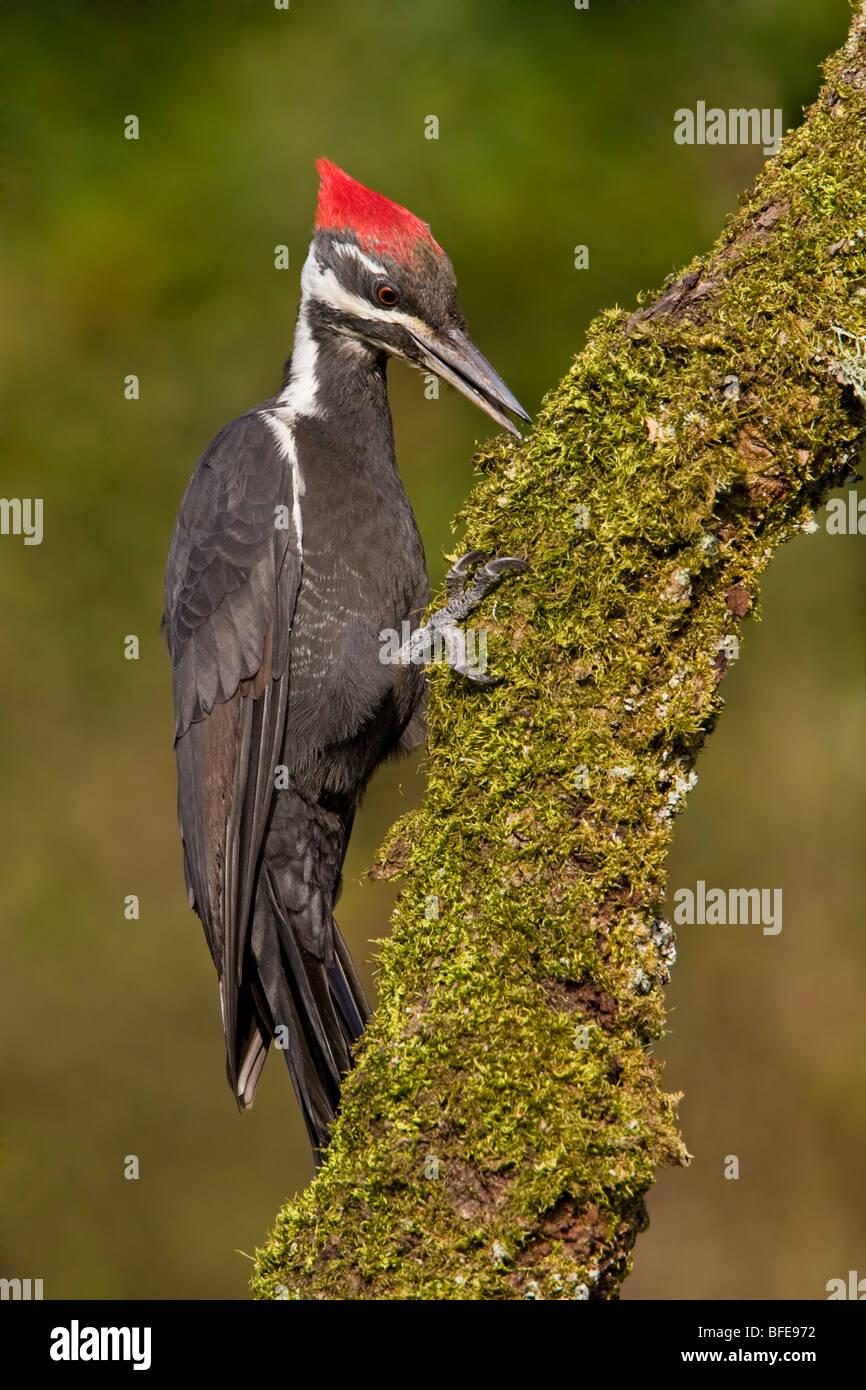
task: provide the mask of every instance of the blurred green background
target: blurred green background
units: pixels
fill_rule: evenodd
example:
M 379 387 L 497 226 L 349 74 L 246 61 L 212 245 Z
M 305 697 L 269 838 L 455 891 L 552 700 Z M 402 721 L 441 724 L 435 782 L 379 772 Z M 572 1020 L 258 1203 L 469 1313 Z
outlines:
M 0 537 L 2 712 L 2 1034 L 0 1094 L 0 1275 L 44 1278 L 45 1297 L 246 1297 L 247 1259 L 286 1195 L 311 1177 L 309 1150 L 284 1067 L 270 1060 L 254 1111 L 239 1117 L 225 1083 L 216 979 L 199 924 L 186 905 L 176 821 L 169 665 L 159 631 L 163 569 L 177 507 L 196 458 L 220 425 L 276 388 L 291 341 L 298 282 L 315 208 L 314 157 L 323 154 L 427 219 L 454 261 L 473 337 L 531 411 L 564 371 L 595 311 L 633 298 L 709 245 L 764 158 L 758 148 L 683 148 L 673 144 L 673 110 L 687 104 L 783 107 L 787 127 L 816 93 L 819 63 L 845 36 L 847 0 L 705 0 L 629 3 L 480 0 L 292 0 L 288 13 L 268 3 L 79 3 L 8 4 L 5 21 L 8 189 L 4 266 L 5 423 L 0 495 L 45 498 L 44 544 Z M 785 929 L 775 939 L 748 928 L 682 928 L 671 993 L 671 1035 L 660 1045 L 669 1089 L 686 1091 L 681 1120 L 694 1165 L 664 1174 L 650 1200 L 652 1228 L 641 1240 L 626 1297 L 823 1297 L 827 1279 L 866 1267 L 866 1120 L 864 891 L 866 539 L 830 537 L 822 530 L 785 548 L 764 585 L 764 623 L 748 625 L 740 664 L 724 683 L 728 710 L 698 767 L 700 782 L 678 827 L 669 883 L 782 886 Z M 453 516 L 472 483 L 472 448 L 488 423 L 453 391 L 426 402 L 422 378 L 398 366 L 390 370 L 398 454 L 438 582 Z M 423 772 L 417 760 L 379 774 L 355 830 L 339 919 L 371 982 L 372 939 L 387 931 L 391 888 L 360 880 L 387 825 L 422 794 Z M 724 1155 L 740 1156 L 740 1181 L 723 1180 Z M 141 920 L 124 920 L 123 898 L 140 895 Z M 589 245 L 590 270 L 573 269 L 574 244 Z M 123 638 L 140 636 L 140 661 L 123 660 Z M 126 374 L 140 376 L 141 400 L 124 400 Z M 123 1179 L 125 1155 L 140 1157 L 140 1180 Z M 126 115 L 140 117 L 140 140 L 122 138 Z M 272 265 L 278 243 L 290 246 L 290 270 Z M 429 114 L 440 118 L 439 141 L 423 138 Z

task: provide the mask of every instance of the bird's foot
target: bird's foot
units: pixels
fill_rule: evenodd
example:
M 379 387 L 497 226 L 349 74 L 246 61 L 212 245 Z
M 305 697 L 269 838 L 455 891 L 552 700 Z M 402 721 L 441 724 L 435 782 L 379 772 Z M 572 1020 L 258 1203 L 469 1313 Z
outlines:
M 486 674 L 486 631 L 468 635 L 458 624 L 478 607 L 487 594 L 509 573 L 524 572 L 530 568 L 524 560 L 509 556 L 487 559 L 482 551 L 470 551 L 460 558 L 446 574 L 445 585 L 448 598 L 445 605 L 434 612 L 428 622 L 415 631 L 401 650 L 399 660 L 403 663 L 434 660 L 441 651 L 447 664 L 457 673 L 479 684 L 496 684 L 499 679 Z M 471 654 L 467 650 L 467 635 L 473 639 Z M 479 565 L 470 581 L 469 573 L 473 565 Z
M 470 551 L 461 557 L 448 571 L 445 578 L 445 586 L 449 601 L 440 612 L 448 612 L 454 621 L 459 621 L 475 609 L 489 592 L 510 572 L 526 572 L 529 568 L 527 562 L 516 557 L 506 556 L 486 560 L 484 552 Z M 468 574 L 471 566 L 485 560 L 476 571 L 474 577 L 467 587 Z

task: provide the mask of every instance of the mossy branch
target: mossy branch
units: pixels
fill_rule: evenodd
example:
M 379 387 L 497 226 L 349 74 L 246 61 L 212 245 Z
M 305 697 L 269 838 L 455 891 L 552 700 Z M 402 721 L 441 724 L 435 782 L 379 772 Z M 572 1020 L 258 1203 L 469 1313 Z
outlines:
M 722 706 L 718 691 L 742 617 L 757 607 L 759 578 L 778 545 L 809 525 L 813 509 L 850 473 L 863 445 L 866 376 L 866 4 L 862 0 L 845 47 L 828 62 L 820 98 L 761 173 L 713 249 L 630 315 L 616 309 L 600 315 L 566 378 L 547 397 L 528 441 L 496 440 L 477 459 L 486 476 L 466 505 L 467 547 L 528 557 L 532 574 L 508 581 L 484 607 L 493 667 L 508 677 L 498 688 L 476 691 L 441 667 L 432 678 L 428 793 L 423 807 L 396 826 L 383 855 L 406 879 L 381 956 L 380 1003 L 348 1082 L 325 1166 L 308 1189 L 286 1205 L 257 1261 L 253 1290 L 260 1298 L 613 1298 L 629 1269 L 634 1239 L 645 1223 L 644 1198 L 660 1165 L 688 1161 L 649 1046 L 661 1033 L 673 934 L 665 919 L 665 858 L 698 753 Z

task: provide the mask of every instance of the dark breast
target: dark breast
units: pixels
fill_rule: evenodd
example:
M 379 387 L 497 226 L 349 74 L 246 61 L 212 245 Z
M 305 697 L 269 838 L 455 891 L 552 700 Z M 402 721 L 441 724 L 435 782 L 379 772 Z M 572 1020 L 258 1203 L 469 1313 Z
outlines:
M 321 421 L 300 419 L 294 427 L 298 466 L 305 490 L 301 500 L 303 568 L 290 645 L 290 689 L 284 753 L 287 764 L 300 772 L 320 762 L 351 764 L 328 774 L 363 783 L 378 761 L 392 751 L 422 697 L 424 668 L 397 668 L 380 660 L 383 631 L 417 627 L 427 602 L 428 584 L 423 546 L 412 509 L 395 464 L 390 428 L 361 435 L 362 444 L 336 437 Z

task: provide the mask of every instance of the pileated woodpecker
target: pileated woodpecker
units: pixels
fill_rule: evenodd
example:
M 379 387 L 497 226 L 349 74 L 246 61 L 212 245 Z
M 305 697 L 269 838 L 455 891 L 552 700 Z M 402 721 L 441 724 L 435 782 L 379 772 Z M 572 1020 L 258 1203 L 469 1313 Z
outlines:
M 526 567 L 510 556 L 482 565 L 465 589 L 468 568 L 484 558 L 473 551 L 448 573 L 448 603 L 421 629 L 429 586 L 422 541 L 397 469 L 386 385 L 386 359 L 395 355 L 452 383 L 498 423 L 518 434 L 505 412 L 530 417 L 468 338 L 449 259 L 420 219 L 322 159 L 316 229 L 304 270 L 294 346 L 281 391 L 223 428 L 200 459 L 181 504 L 167 564 L 164 619 L 173 672 L 179 819 L 189 900 L 201 919 L 218 973 L 229 1083 L 242 1109 L 251 1106 L 269 1045 L 275 1039 L 285 1055 L 318 1162 L 326 1144 L 352 1048 L 369 1016 L 368 1005 L 332 913 L 355 811 L 370 775 L 382 760 L 419 743 L 423 728 L 424 648 L 435 631 L 448 634 L 507 570 Z M 382 632 L 408 622 L 412 637 L 397 660 L 382 660 Z

